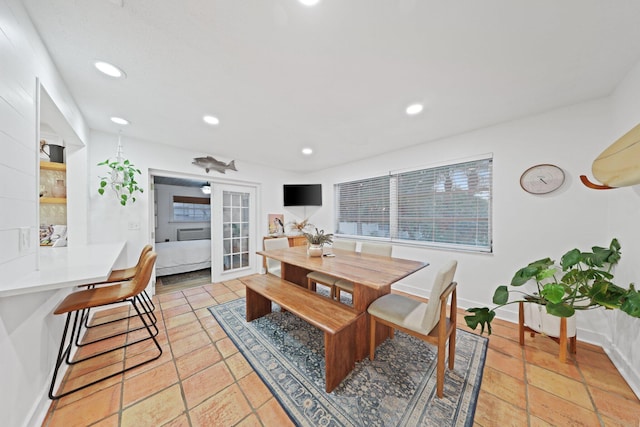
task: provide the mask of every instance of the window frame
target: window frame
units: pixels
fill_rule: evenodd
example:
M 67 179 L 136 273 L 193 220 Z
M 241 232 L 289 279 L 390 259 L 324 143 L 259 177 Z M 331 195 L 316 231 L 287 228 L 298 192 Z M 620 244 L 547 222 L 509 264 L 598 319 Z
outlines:
M 370 179 L 378 179 L 380 175 L 362 179 L 338 183 L 334 184 L 334 234 L 346 238 L 356 238 L 362 240 L 376 240 L 390 242 L 408 246 L 426 247 L 440 249 L 466 251 L 478 253 L 493 253 L 493 162 L 493 154 L 489 153 L 472 157 L 441 162 L 434 164 L 408 169 L 389 171 L 389 190 L 388 194 L 389 206 L 389 237 L 377 237 L 354 234 L 339 233 L 340 219 L 340 190 L 343 185 L 364 182 Z M 486 244 L 448 243 L 434 239 L 430 240 L 407 239 L 399 237 L 399 230 L 402 219 L 401 208 L 399 204 L 399 181 L 402 176 L 406 176 L 416 172 L 426 172 L 449 168 L 452 172 L 464 165 L 473 162 L 483 163 L 487 162 L 489 176 L 485 179 L 489 179 L 486 199 L 487 203 L 486 210 Z M 477 219 L 485 217 L 476 215 L 473 219 L 477 225 L 481 223 Z M 442 194 L 455 194 L 456 190 Z M 444 218 L 453 218 L 455 224 L 455 217 L 441 217 Z M 464 206 L 471 207 L 472 203 Z

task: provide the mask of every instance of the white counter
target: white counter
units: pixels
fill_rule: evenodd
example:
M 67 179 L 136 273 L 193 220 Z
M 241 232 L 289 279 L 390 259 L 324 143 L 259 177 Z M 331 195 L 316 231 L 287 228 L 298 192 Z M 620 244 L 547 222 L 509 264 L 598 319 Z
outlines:
M 0 283 L 0 297 L 4 297 L 65 288 L 85 284 L 100 282 L 106 280 L 110 274 L 115 263 L 123 250 L 125 243 L 97 244 L 56 248 L 43 248 L 39 251 L 40 263 L 40 269 L 29 273 L 22 278 L 10 283 Z

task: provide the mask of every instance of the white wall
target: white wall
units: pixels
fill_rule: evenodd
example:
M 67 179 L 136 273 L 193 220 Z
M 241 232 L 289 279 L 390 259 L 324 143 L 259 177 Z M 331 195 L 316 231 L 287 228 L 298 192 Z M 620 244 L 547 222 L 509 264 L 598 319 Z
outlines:
M 37 259 L 37 188 L 37 155 L 36 78 L 38 78 L 82 142 L 86 142 L 88 133 L 81 114 L 45 50 L 21 3 L 16 0 L 0 0 L 0 146 L 4 152 L 0 159 L 0 220 L 0 276 L 3 281 L 11 281 L 36 269 Z M 52 311 L 66 291 L 61 291 L 0 298 L 0 376 L 2 383 L 0 390 L 0 410 L 2 425 L 19 426 L 31 423 L 49 404 L 46 394 L 49 377 L 54 362 L 63 319 L 53 318 Z M 18 227 L 28 227 L 31 231 L 31 248 L 21 254 L 18 249 Z M 74 191 L 74 186 L 69 186 L 68 192 Z

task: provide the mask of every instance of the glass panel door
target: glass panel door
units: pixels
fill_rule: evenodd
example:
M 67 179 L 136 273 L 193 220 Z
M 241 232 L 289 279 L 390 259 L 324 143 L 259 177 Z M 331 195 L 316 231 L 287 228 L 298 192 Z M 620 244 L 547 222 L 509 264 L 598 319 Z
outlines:
M 255 261 L 255 250 L 254 245 L 255 237 L 255 189 L 251 187 L 238 186 L 225 184 L 214 185 L 212 195 L 212 230 L 219 230 L 219 233 L 212 232 L 212 276 L 214 281 L 220 281 L 251 274 Z M 219 217 L 219 221 L 215 221 L 215 217 Z

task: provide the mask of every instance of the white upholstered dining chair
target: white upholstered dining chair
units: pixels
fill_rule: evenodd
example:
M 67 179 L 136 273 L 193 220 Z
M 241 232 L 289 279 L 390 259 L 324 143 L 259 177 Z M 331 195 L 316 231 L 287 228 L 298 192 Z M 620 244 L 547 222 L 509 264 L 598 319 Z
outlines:
M 315 286 L 319 284 L 326 286 L 330 288 L 330 298 L 333 299 L 335 292 L 335 283 L 339 280 L 335 277 L 321 272 L 314 271 L 307 274 L 307 285 L 308 289 L 314 290 Z M 341 250 L 355 252 L 356 248 L 356 241 L 341 240 L 337 240 L 332 242 L 332 249 L 336 249 Z
M 363 242 L 361 245 L 361 253 L 366 254 L 370 254 L 391 257 L 393 247 L 389 244 L 381 244 L 375 243 Z M 336 301 L 340 301 L 340 297 L 341 291 L 344 291 L 353 294 L 354 283 L 343 279 L 339 279 L 334 284 L 335 292 L 334 292 Z
M 457 261 L 453 260 L 444 265 L 435 278 L 428 303 L 424 303 L 405 296 L 394 294 L 387 294 L 374 301 L 367 309 L 370 316 L 370 360 L 374 361 L 376 324 L 381 323 L 391 328 L 390 338 L 393 338 L 395 328 L 437 346 L 437 394 L 438 398 L 443 398 L 445 352 L 447 340 L 449 344 L 449 357 L 448 366 L 450 370 L 454 368 L 455 352 L 457 304 L 456 284 L 453 280 L 457 266 Z M 446 314 L 447 300 L 451 297 L 449 318 Z
M 263 242 L 264 246 L 264 250 L 280 249 L 289 247 L 289 242 L 287 237 L 280 237 L 282 238 L 265 239 Z M 267 257 L 266 260 L 267 272 L 276 276 L 281 277 L 281 262 Z

